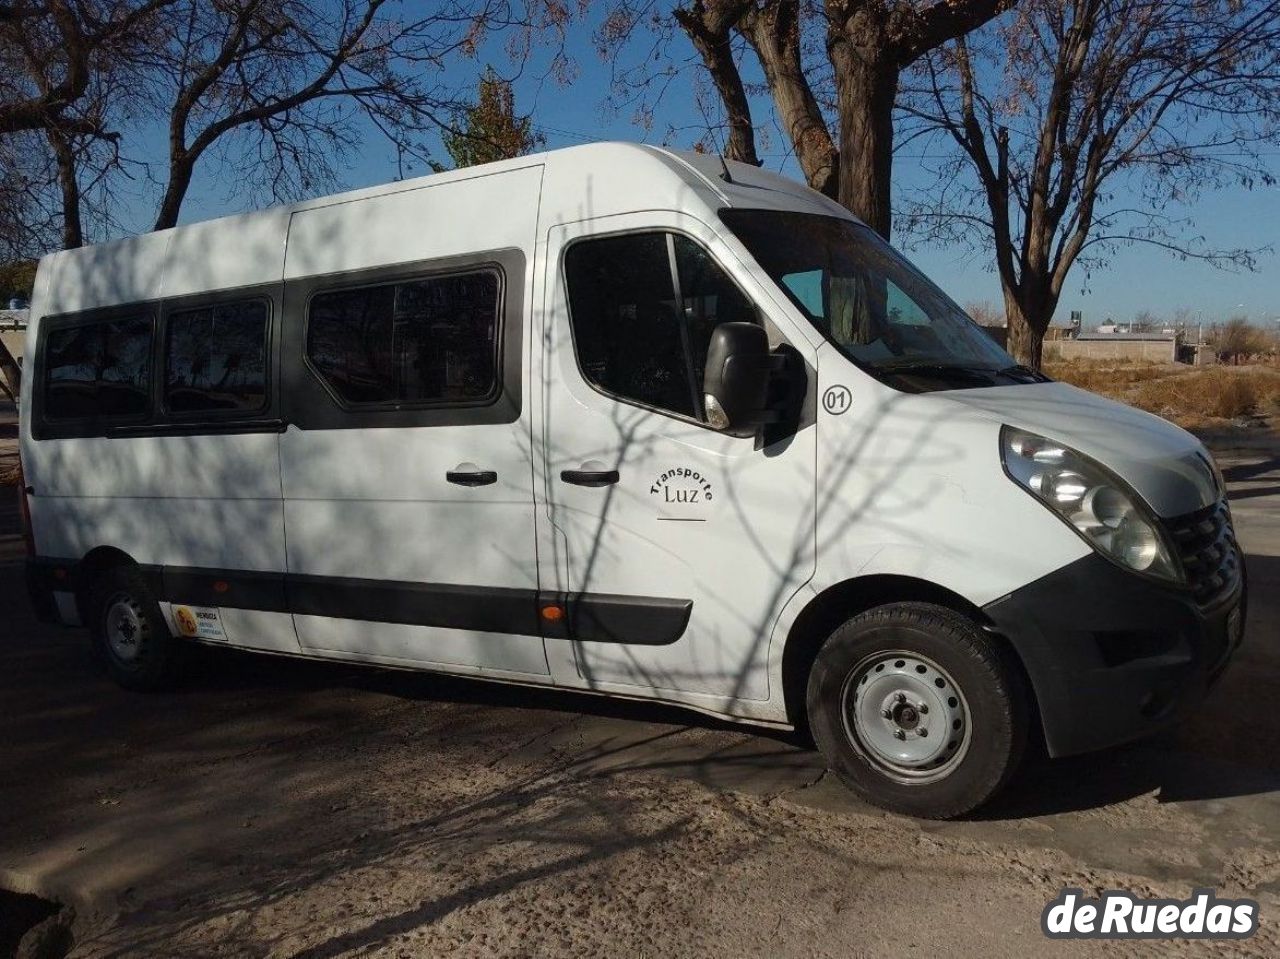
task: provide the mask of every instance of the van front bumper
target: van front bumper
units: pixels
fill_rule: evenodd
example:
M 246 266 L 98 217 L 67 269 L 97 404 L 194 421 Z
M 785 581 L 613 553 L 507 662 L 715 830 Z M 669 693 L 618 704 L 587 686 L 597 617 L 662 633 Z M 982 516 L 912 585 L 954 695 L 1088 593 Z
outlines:
M 995 632 L 1007 638 L 1022 660 L 1035 692 L 1049 754 L 1056 757 L 1101 749 L 1150 735 L 1172 724 L 1194 709 L 1223 671 L 1243 637 L 1246 606 L 1246 579 L 1242 573 L 1236 588 L 1209 607 L 1200 607 L 1189 592 L 1128 574 L 1099 555 L 1092 554 L 983 607 Z

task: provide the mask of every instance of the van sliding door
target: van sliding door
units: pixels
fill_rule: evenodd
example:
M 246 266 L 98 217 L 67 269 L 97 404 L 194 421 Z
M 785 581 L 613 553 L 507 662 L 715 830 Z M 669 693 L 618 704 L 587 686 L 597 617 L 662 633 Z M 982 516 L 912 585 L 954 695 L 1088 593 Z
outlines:
M 291 319 L 284 346 L 288 428 L 280 439 L 288 565 L 287 590 L 301 647 L 317 654 L 519 676 L 546 676 L 547 667 L 536 615 L 537 580 L 529 438 L 526 316 L 541 167 L 521 169 L 297 212 L 291 223 L 286 265 L 286 309 Z

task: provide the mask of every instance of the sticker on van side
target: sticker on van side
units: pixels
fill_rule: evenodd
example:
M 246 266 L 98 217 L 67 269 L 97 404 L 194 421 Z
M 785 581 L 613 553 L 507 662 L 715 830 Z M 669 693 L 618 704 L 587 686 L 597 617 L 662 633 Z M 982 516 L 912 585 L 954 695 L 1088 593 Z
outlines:
M 173 621 L 179 633 L 184 637 L 217 640 L 227 640 L 220 619 L 218 608 L 173 605 L 172 610 Z
M 663 505 L 701 505 L 710 503 L 714 497 L 711 483 L 698 471 L 684 467 L 677 467 L 666 470 L 655 479 L 649 491 L 651 495 L 657 497 Z
M 848 387 L 841 385 L 829 387 L 824 393 L 822 401 L 824 410 L 833 415 L 840 415 L 848 411 L 852 405 L 852 394 Z

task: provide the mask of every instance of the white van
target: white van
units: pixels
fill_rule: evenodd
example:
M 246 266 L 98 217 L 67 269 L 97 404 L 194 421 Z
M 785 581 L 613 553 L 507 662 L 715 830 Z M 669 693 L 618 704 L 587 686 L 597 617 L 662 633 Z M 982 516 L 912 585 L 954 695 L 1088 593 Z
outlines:
M 33 301 L 20 429 L 33 603 L 43 618 L 90 627 L 96 652 L 122 685 L 149 690 L 171 679 L 180 638 L 281 654 L 374 663 L 676 703 L 724 718 L 778 727 L 807 726 L 832 767 L 862 796 L 891 809 L 937 818 L 971 811 L 1006 783 L 1030 734 L 1056 756 L 1105 747 L 1161 728 L 1201 699 L 1243 635 L 1245 577 L 1220 476 L 1199 441 L 1165 421 L 1021 369 L 943 293 L 841 206 L 787 179 L 719 158 L 619 143 L 545 153 L 52 255 L 41 262 Z

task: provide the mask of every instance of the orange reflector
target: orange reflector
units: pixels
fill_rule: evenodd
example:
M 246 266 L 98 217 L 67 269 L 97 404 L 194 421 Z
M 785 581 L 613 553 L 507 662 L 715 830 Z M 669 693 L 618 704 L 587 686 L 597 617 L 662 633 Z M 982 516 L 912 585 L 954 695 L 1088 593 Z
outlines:
M 228 581 L 214 581 L 213 587 L 214 591 L 221 594 L 229 591 L 230 586 Z
M 563 607 L 556 605 L 549 605 L 542 607 L 541 612 L 542 618 L 551 622 L 562 620 L 565 614 Z

